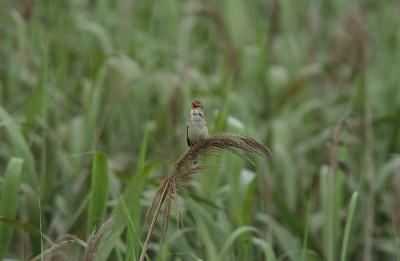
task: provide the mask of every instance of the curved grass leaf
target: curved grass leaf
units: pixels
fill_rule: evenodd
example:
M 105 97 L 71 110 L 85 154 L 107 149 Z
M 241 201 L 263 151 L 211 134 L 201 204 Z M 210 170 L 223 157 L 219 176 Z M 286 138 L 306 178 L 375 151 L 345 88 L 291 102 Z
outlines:
M 1 194 L 0 203 L 0 216 L 6 218 L 15 218 L 18 205 L 18 200 L 20 188 L 20 184 L 23 165 L 23 160 L 19 158 L 11 158 L 7 166 L 5 174 L 5 179 L 3 189 Z M 12 230 L 10 226 L 6 224 L 2 223 L 0 226 L 0 260 L 2 260 L 7 250 L 11 240 L 12 234 Z
M 36 170 L 35 160 L 31 151 L 21 131 L 19 126 L 16 122 L 4 109 L 0 107 L 0 121 L 3 121 L 9 138 L 11 142 L 14 155 L 18 156 L 24 160 L 24 164 L 23 173 L 21 177 L 21 181 L 26 182 L 29 188 L 27 191 L 32 192 L 32 194 L 38 194 L 35 192 L 37 189 L 39 184 L 37 175 Z M 41 222 L 40 217 L 40 213 L 38 214 L 39 197 L 31 197 L 27 196 L 26 199 L 28 202 L 28 212 L 29 222 L 35 226 L 39 227 Z M 31 242 L 32 246 L 32 251 L 34 255 L 39 254 L 40 252 L 40 245 L 41 244 L 37 243 L 41 241 L 36 238 L 32 238 Z
M 222 260 L 224 259 L 223 257 L 227 255 L 228 251 L 232 246 L 236 239 L 241 235 L 245 233 L 253 232 L 257 232 L 258 231 L 256 228 L 248 226 L 243 226 L 245 227 L 240 227 L 233 232 L 225 243 L 219 255 L 219 256 L 218 260 Z
M 108 175 L 108 163 L 105 154 L 96 151 L 93 155 L 93 162 L 91 180 L 91 186 L 89 203 L 88 216 L 87 232 L 87 236 L 89 236 L 93 230 L 99 227 L 103 220 L 105 215 L 108 197 L 109 178 Z
M 353 218 L 354 216 L 358 198 L 358 193 L 357 191 L 353 193 L 353 194 L 350 201 L 348 216 L 346 222 L 343 240 L 342 242 L 341 255 L 341 261 L 345 261 L 346 260 L 347 250 L 348 248 L 350 235 Z
M 34 236 L 40 240 L 40 236 L 42 236 L 46 241 L 48 243 L 51 245 L 55 244 L 54 243 L 51 239 L 44 234 L 36 227 L 28 223 L 24 223 L 17 220 L 3 217 L 0 216 L 0 224 L 6 224 L 16 229 L 18 229 L 24 232 Z
M 262 250 L 265 256 L 265 261 L 275 261 L 276 259 L 276 257 L 271 245 L 263 239 L 254 237 L 253 239 L 252 237 L 252 242 L 257 246 L 259 246 Z
M 21 187 L 22 194 L 24 198 L 28 212 L 29 219 L 29 223 L 35 227 L 40 228 L 43 223 L 44 223 L 42 219 L 40 206 L 39 197 L 38 193 L 30 186 L 22 182 Z M 31 243 L 33 250 L 33 255 L 38 255 L 41 251 L 41 236 L 40 238 L 41 233 L 36 234 L 31 234 Z
M 134 245 L 133 243 L 135 239 L 135 234 L 137 234 L 137 232 L 135 232 L 135 225 L 134 225 L 132 220 L 125 202 L 122 196 L 120 196 L 120 203 L 121 203 L 125 219 L 126 219 L 127 229 L 128 244 L 127 247 L 127 255 L 126 259 L 135 261 L 137 260 L 135 250 L 136 249 L 132 246 Z M 136 241 L 137 239 L 140 245 L 141 244 L 140 239 L 136 237 Z
M 37 188 L 38 180 L 36 174 L 35 163 L 34 158 L 24 137 L 15 119 L 10 116 L 1 106 L 0 108 L 0 121 L 3 121 L 8 134 L 8 136 L 12 144 L 13 152 L 14 150 L 15 155 L 24 159 L 24 175 L 22 176 L 22 180 L 27 182 L 32 188 Z
M 126 203 L 127 211 L 130 215 L 130 218 L 135 227 L 135 229 L 129 231 L 134 233 L 134 237 L 140 238 L 141 234 L 140 219 L 140 196 L 147 179 L 148 172 L 144 171 L 145 167 L 145 161 L 148 142 L 147 141 L 148 133 L 146 129 L 143 138 L 141 148 L 137 164 L 136 174 L 132 177 L 123 194 L 123 201 Z M 107 260 L 107 259 L 115 244 L 127 225 L 123 207 L 121 201 L 115 206 L 112 212 L 115 218 L 111 228 L 111 231 L 104 240 L 105 242 L 104 247 L 98 250 L 97 257 L 101 260 Z M 135 238 L 133 241 L 135 249 L 135 253 L 139 253 L 139 244 Z

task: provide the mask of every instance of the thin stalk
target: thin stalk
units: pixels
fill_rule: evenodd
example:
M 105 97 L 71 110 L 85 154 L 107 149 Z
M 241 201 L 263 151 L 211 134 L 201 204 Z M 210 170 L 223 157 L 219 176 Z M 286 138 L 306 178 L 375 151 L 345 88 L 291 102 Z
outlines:
M 397 261 L 400 261 L 400 248 L 399 239 L 397 234 L 397 230 L 396 223 L 394 218 L 394 214 L 393 213 L 391 214 L 392 220 L 392 226 L 395 242 L 396 258 Z
M 364 97 L 364 116 L 363 121 L 365 149 L 365 168 L 367 172 L 368 192 L 367 211 L 365 221 L 365 235 L 363 256 L 363 260 L 368 261 L 372 260 L 373 244 L 373 234 L 375 223 L 375 199 L 374 194 L 371 188 L 373 187 L 375 176 L 375 167 L 373 161 L 373 142 L 374 138 L 372 126 L 372 111 L 370 101 L 368 97 L 368 90 L 366 86 L 362 86 L 365 88 Z M 362 78 L 362 84 L 365 84 Z
M 301 261 L 307 260 L 306 259 L 306 255 L 308 242 L 309 226 L 309 218 L 311 210 L 311 205 L 308 203 L 307 202 L 307 207 L 306 220 L 304 233 L 303 242 L 301 258 Z
M 166 186 L 163 192 L 159 203 L 158 204 L 156 209 L 151 223 L 148 231 L 146 239 L 144 243 L 142 251 L 140 256 L 139 261 L 143 261 L 146 255 L 147 250 L 149 242 L 150 242 L 150 238 L 154 229 L 156 221 L 158 217 L 162 204 L 163 203 L 165 194 L 169 186 Z

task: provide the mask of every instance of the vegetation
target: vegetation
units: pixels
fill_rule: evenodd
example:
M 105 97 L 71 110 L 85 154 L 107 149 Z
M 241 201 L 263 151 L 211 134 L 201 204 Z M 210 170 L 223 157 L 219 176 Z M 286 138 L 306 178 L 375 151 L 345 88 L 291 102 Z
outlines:
M 399 230 L 400 224 L 400 94 L 398 87 L 400 66 L 399 1 L 293 1 L 285 0 L 189 1 L 25 0 L 4 0 L 0 7 L 0 259 L 21 260 L 138 260 L 144 245 L 148 243 L 147 260 L 400 260 Z M 192 100 L 200 100 L 204 105 L 211 139 L 189 151 L 186 145 L 186 125 Z M 270 155 L 263 143 L 272 150 L 272 159 L 251 154 Z M 160 217 L 150 230 L 153 214 L 158 212 Z M 190 161 L 203 154 L 197 165 L 190 165 Z

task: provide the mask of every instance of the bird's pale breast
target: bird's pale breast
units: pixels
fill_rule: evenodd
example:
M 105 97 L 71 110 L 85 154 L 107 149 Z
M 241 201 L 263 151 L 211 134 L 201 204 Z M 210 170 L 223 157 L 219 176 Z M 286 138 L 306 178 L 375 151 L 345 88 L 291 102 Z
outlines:
M 200 140 L 207 138 L 208 134 L 208 129 L 206 125 L 203 121 L 191 121 L 189 122 L 188 131 L 188 137 L 191 142 L 192 143 L 196 143 Z

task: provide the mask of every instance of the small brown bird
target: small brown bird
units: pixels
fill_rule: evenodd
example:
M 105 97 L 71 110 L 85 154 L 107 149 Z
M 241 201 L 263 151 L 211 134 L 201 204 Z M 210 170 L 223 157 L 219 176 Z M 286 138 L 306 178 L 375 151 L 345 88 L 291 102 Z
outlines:
M 204 113 L 203 106 L 200 101 L 196 101 L 192 102 L 192 107 L 190 113 L 190 118 L 187 124 L 187 143 L 190 148 L 198 142 L 207 138 L 208 136 L 208 130 L 206 122 Z M 196 164 L 197 160 L 195 160 L 194 164 Z

